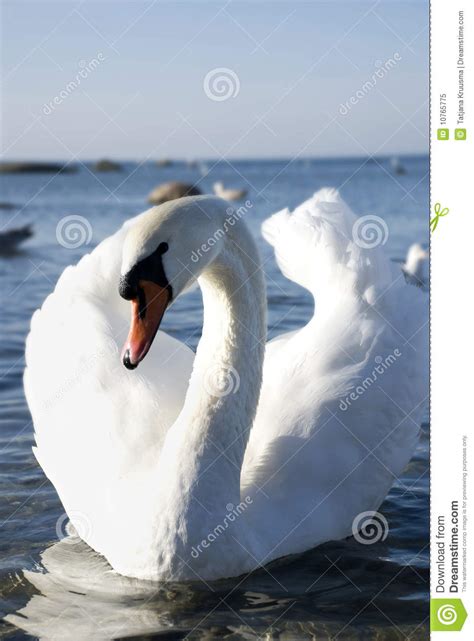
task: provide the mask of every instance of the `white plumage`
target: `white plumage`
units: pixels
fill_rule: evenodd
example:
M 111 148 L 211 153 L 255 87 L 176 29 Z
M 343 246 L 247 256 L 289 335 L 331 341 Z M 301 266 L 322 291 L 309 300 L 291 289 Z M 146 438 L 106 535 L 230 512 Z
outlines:
M 419 243 L 413 243 L 408 250 L 405 262 L 402 268 L 408 282 L 417 286 L 424 288 L 428 286 L 428 268 L 429 252 L 422 247 Z
M 315 315 L 306 326 L 265 344 L 265 291 L 256 248 L 242 220 L 228 226 L 228 203 L 209 197 L 184 198 L 143 213 L 62 274 L 54 292 L 34 315 L 26 350 L 25 390 L 34 421 L 37 459 L 55 486 L 69 516 L 83 539 L 124 575 L 148 579 L 211 579 L 236 575 L 281 556 L 303 551 L 323 542 L 351 535 L 353 519 L 362 511 L 376 510 L 412 455 L 417 440 L 426 391 L 427 337 L 423 320 L 424 296 L 389 263 L 381 247 L 361 248 L 351 236 L 356 217 L 335 191 L 324 189 L 290 213 L 287 209 L 266 220 L 262 232 L 273 247 L 283 275 L 308 289 L 315 297 Z M 178 295 L 197 278 L 204 295 L 204 329 L 196 356 L 183 344 L 160 331 L 147 357 L 136 372 L 123 369 L 119 354 L 128 327 L 129 305 L 117 293 L 121 265 L 148 255 L 165 235 L 170 248 L 163 262 Z M 189 260 L 193 249 L 212 239 L 216 240 L 198 263 Z M 141 237 L 142 250 L 129 246 L 132 237 Z

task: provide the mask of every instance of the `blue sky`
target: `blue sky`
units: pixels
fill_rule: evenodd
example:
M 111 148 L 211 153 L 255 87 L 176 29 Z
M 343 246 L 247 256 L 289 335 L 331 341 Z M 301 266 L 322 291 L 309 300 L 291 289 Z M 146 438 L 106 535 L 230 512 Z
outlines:
M 195 2 L 66 0 L 53 2 L 5 0 L 2 7 L 3 145 L 4 158 L 57 159 L 110 157 L 137 160 L 173 157 L 189 159 L 224 156 L 230 158 L 314 156 L 362 156 L 428 152 L 428 3 L 424 1 L 311 1 Z M 215 100 L 211 82 L 206 93 L 204 83 L 219 67 L 226 69 L 231 95 L 225 100 Z M 366 83 L 395 53 L 400 59 L 368 90 Z M 340 106 L 358 95 L 365 84 L 366 90 L 344 115 Z M 98 58 L 100 62 L 76 84 L 77 74 Z

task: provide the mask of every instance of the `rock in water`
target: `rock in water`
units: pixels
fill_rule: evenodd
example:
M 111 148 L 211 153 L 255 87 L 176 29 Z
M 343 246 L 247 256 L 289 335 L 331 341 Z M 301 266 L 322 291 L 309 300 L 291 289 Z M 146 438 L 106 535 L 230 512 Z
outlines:
M 33 236 L 33 230 L 32 225 L 28 224 L 21 227 L 0 232 L 0 255 L 11 254 L 15 253 L 22 242 Z
M 94 168 L 97 171 L 105 172 L 108 171 L 121 171 L 122 168 L 120 164 L 110 160 L 106 159 L 102 159 L 95 163 Z
M 59 172 L 66 173 L 71 173 L 77 170 L 77 167 L 70 165 L 66 165 L 58 163 L 25 162 L 6 162 L 4 163 L 0 163 L 0 173 L 55 173 Z
M 152 204 L 157 205 L 186 196 L 201 195 L 202 192 L 195 186 L 177 181 L 170 182 L 164 183 L 155 188 L 148 196 L 148 202 Z

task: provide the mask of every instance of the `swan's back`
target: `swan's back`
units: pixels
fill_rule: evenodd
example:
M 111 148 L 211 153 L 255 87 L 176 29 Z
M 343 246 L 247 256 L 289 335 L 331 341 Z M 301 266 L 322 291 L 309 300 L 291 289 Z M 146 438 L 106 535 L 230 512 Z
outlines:
M 394 481 L 409 461 L 417 441 L 426 392 L 427 336 L 426 302 L 419 290 L 406 284 L 403 275 L 391 265 L 382 247 L 361 238 L 360 222 L 335 190 L 323 189 L 291 213 L 285 209 L 263 223 L 263 235 L 274 246 L 276 261 L 285 275 L 310 291 L 315 296 L 315 315 L 308 325 L 298 331 L 278 337 L 267 345 L 262 391 L 256 421 L 252 429 L 242 474 L 242 496 L 251 495 L 253 502 L 245 518 L 265 543 L 265 560 L 304 550 L 325 541 L 350 535 L 353 520 L 360 512 L 377 509 Z

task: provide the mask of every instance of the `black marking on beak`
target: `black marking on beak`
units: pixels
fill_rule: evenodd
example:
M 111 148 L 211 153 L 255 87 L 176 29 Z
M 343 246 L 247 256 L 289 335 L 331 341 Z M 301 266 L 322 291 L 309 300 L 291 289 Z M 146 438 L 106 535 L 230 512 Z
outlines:
M 131 350 L 127 349 L 124 354 L 123 357 L 123 363 L 125 367 L 129 370 L 133 370 L 137 368 L 137 364 L 133 364 L 130 359 L 130 351 Z
M 167 289 L 171 300 L 172 298 L 172 290 L 164 270 L 162 258 L 163 254 L 167 252 L 169 248 L 168 243 L 162 242 L 153 253 L 133 266 L 131 270 L 120 278 L 119 287 L 119 295 L 126 300 L 138 299 L 140 304 L 140 318 L 144 319 L 146 312 L 146 302 L 142 304 L 144 297 L 143 292 L 140 292 L 139 281 L 144 280 L 150 281 L 162 287 Z

